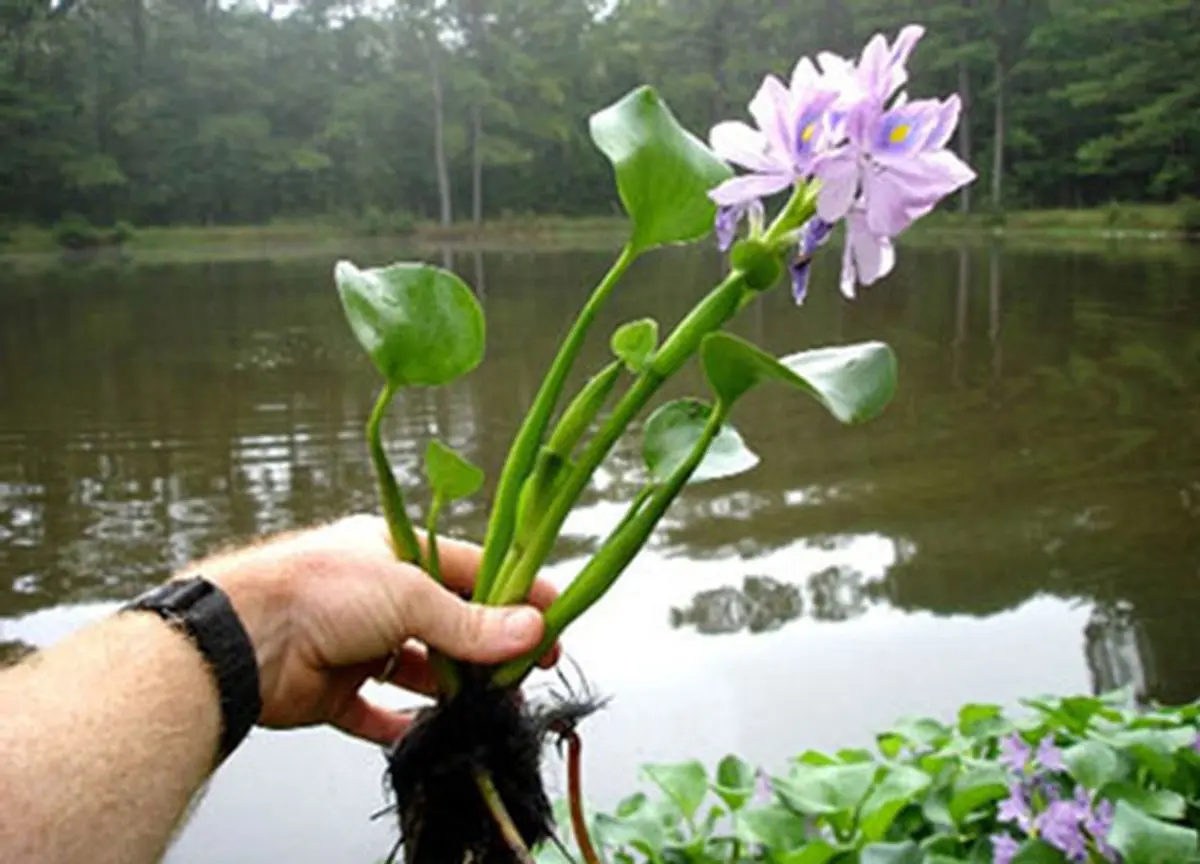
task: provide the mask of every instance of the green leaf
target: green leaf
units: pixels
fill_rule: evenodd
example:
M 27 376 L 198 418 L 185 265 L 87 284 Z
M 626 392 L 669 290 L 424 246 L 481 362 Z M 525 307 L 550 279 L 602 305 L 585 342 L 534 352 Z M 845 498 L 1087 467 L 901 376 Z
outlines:
M 335 269 L 335 278 L 344 311 L 353 333 L 384 378 L 395 387 L 420 385 L 433 386 L 445 384 L 471 371 L 482 360 L 485 342 L 484 314 L 469 287 L 454 274 L 428 264 L 402 263 L 379 269 L 360 270 L 348 261 L 339 261 Z
M 702 437 L 712 410 L 706 403 L 693 399 L 681 399 L 661 405 L 648 419 L 643 430 L 643 457 L 654 482 L 665 482 L 687 458 Z M 724 423 L 688 482 L 695 483 L 732 476 L 750 470 L 758 464 L 759 458 L 749 449 L 740 435 L 732 426 Z
M 640 252 L 660 245 L 693 241 L 707 235 L 713 227 L 717 209 L 706 193 L 733 174 L 731 169 L 697 138 L 681 126 L 655 91 L 643 86 L 632 91 L 617 102 L 593 115 L 590 120 L 591 137 L 598 148 L 612 163 L 621 200 L 633 223 L 631 247 Z
M 645 318 L 624 324 L 615 331 L 611 340 L 611 350 L 634 374 L 641 372 L 657 347 L 658 343 L 658 322 L 652 318 Z
M 1001 733 L 1007 730 L 1010 724 L 1003 718 L 1001 706 L 993 704 L 985 704 L 969 703 L 961 707 L 958 716 L 958 727 L 961 734 L 968 737 L 979 738 Z
M 745 843 L 761 843 L 774 852 L 785 852 L 804 846 L 806 838 L 806 818 L 777 803 L 762 807 L 749 809 L 739 814 L 736 825 L 738 837 Z
M 1116 781 L 1108 784 L 1100 788 L 1099 795 L 1114 802 L 1124 801 L 1138 808 L 1150 816 L 1168 820 L 1182 819 L 1185 815 L 1187 807 L 1186 799 L 1177 792 L 1165 789 L 1148 789 L 1136 783 L 1128 781 Z
M 735 755 L 729 754 L 718 765 L 713 790 L 726 804 L 733 811 L 739 811 L 754 794 L 756 777 L 754 768 Z
M 1063 761 L 1071 777 L 1084 786 L 1094 790 L 1099 789 L 1106 784 L 1123 776 L 1124 772 L 1120 756 L 1112 747 L 1098 741 L 1088 740 L 1067 748 L 1062 753 Z
M 1119 731 L 1107 737 L 1107 741 L 1130 754 L 1140 764 L 1147 768 L 1161 784 L 1170 784 L 1176 771 L 1175 753 L 1190 746 L 1195 737 L 1193 730 L 1185 728 L 1173 729 L 1162 729 L 1140 728 Z
M 949 805 L 950 813 L 955 822 L 960 825 L 973 813 L 983 807 L 1008 796 L 1008 776 L 1004 769 L 997 765 L 990 764 L 973 767 L 964 772 L 955 783 Z
M 872 843 L 863 847 L 859 856 L 859 864 L 921 864 L 923 856 L 915 842 L 911 841 L 905 841 L 896 843 Z
M 804 846 L 781 855 L 772 856 L 771 860 L 780 864 L 826 864 L 840 855 L 845 850 L 821 840 L 814 840 Z
M 1107 840 L 1120 854 L 1124 864 L 1185 864 L 1192 861 L 1196 855 L 1198 839 L 1196 831 L 1168 823 L 1152 817 L 1125 801 L 1120 801 L 1116 803 L 1114 819 Z
M 708 778 L 704 767 L 699 761 L 693 760 L 681 763 L 647 765 L 642 769 L 646 774 L 666 795 L 675 805 L 687 820 L 691 821 L 708 793 Z
M 1066 864 L 1066 858 L 1060 851 L 1038 839 L 1028 839 L 1019 847 L 1010 864 Z
M 841 765 L 818 766 L 799 763 L 794 765 L 787 778 L 776 778 L 773 782 L 775 793 L 791 808 L 804 814 L 828 814 L 852 811 L 857 807 L 870 788 L 879 769 L 876 765 L 864 763 Z
M 920 770 L 902 765 L 889 767 L 887 772 L 869 793 L 860 810 L 859 823 L 864 836 L 869 840 L 875 841 L 884 839 L 900 811 L 914 801 L 917 796 L 931 785 L 931 778 Z
M 448 501 L 468 497 L 476 492 L 483 483 L 484 475 L 481 469 L 474 465 L 451 448 L 439 441 L 433 440 L 428 443 L 425 458 L 427 475 L 434 495 Z
M 842 423 L 857 423 L 871 419 L 883 411 L 895 391 L 897 365 L 895 355 L 886 344 L 875 342 L 805 351 L 778 360 L 747 341 L 726 332 L 707 334 L 701 345 L 701 356 L 705 374 L 719 400 L 729 406 L 751 389 L 764 382 L 775 381 L 786 384 L 809 394 Z
M 514 536 L 515 542 L 526 546 L 554 495 L 562 485 L 574 463 L 564 458 L 548 448 L 544 448 L 539 452 L 533 471 L 522 486 L 519 498 L 516 525 Z

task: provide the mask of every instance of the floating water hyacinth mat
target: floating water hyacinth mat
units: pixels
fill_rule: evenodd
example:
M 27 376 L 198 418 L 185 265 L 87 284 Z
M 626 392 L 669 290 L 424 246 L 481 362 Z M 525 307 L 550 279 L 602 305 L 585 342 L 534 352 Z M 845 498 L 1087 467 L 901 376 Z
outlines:
M 1199 861 L 1200 795 L 1200 702 L 1177 708 L 1137 708 L 1126 691 L 1094 697 L 1028 699 L 1018 717 L 993 704 L 968 704 L 950 724 L 928 717 L 906 718 L 878 736 L 875 750 L 806 751 L 768 775 L 733 755 L 723 759 L 710 774 L 700 762 L 646 766 L 643 772 L 655 791 L 627 797 L 613 812 L 590 815 L 590 836 L 601 859 L 610 862 L 804 862 L 880 864 L 1062 864 L 1066 862 L 1123 862 L 1127 864 L 1184 864 Z M 576 855 L 547 844 L 535 856 L 539 864 L 562 864 Z
M 750 391 L 766 386 L 796 393 L 797 423 L 825 413 L 849 428 L 883 413 L 896 390 L 897 360 L 891 348 L 879 342 L 824 347 L 775 358 L 723 328 L 788 275 L 798 305 L 808 290 L 811 261 L 845 222 L 841 288 L 846 297 L 885 278 L 895 263 L 894 239 L 944 197 L 974 179 L 974 172 L 946 148 L 958 121 L 959 99 L 909 101 L 900 97 L 907 81 L 906 62 L 924 31 L 912 25 L 891 41 L 877 34 L 854 62 L 828 54 L 798 62 L 788 84 L 769 74 L 748 107 L 757 129 L 735 120 L 714 126 L 706 143 L 681 126 L 653 88 L 639 87 L 590 118 L 591 139 L 612 165 L 617 192 L 632 225 L 628 241 L 569 327 L 519 428 L 493 489 L 473 601 L 493 606 L 525 602 L 570 513 L 602 462 L 639 417 L 644 473 L 628 511 L 545 614 L 545 635 L 535 650 L 492 669 L 471 668 L 430 652 L 440 697 L 390 753 L 390 774 L 408 864 L 525 861 L 552 830 L 538 763 L 545 738 L 551 733 L 567 745 L 571 828 L 585 862 L 599 861 L 587 838 L 580 787 L 578 723 L 591 705 L 568 703 L 550 711 L 524 707 L 518 690 L 530 671 L 574 621 L 601 599 L 634 559 L 676 497 L 691 483 L 725 480 L 756 467 L 758 458 L 732 424 L 733 407 Z M 424 465 L 429 495 L 422 545 L 388 455 L 382 429 L 388 411 L 410 388 L 444 386 L 473 370 L 484 358 L 486 320 L 471 290 L 456 274 L 418 261 L 364 269 L 344 260 L 334 270 L 336 286 L 352 333 L 383 380 L 367 426 L 367 444 L 396 555 L 441 581 L 437 541 L 440 517 L 452 502 L 478 494 L 486 479 L 476 466 L 439 440 L 429 441 Z M 718 247 L 729 252 L 729 274 L 664 336 L 654 319 L 631 320 L 609 335 L 613 358 L 572 395 L 565 393 L 567 379 L 599 313 L 636 259 L 660 247 L 714 237 Z M 694 357 L 700 361 L 709 393 L 662 404 L 656 398 L 663 385 Z

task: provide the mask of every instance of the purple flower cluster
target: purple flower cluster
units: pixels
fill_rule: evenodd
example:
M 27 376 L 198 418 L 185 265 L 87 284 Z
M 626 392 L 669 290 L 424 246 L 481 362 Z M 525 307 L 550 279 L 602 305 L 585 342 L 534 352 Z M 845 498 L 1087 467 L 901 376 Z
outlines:
M 739 121 L 720 122 L 710 132 L 710 144 L 718 156 L 749 171 L 720 184 L 709 195 L 718 206 L 717 237 L 722 250 L 731 246 L 739 221 L 745 216 L 761 219 L 763 197 L 818 180 L 817 216 L 795 236 L 801 247 L 792 270 L 794 295 L 800 303 L 807 289 L 809 259 L 838 221 L 845 220 L 847 229 L 840 288 L 851 297 L 857 284 L 868 285 L 885 276 L 895 266 L 892 239 L 933 208 L 940 199 L 975 179 L 975 173 L 945 146 L 956 128 L 961 106 L 957 94 L 943 100 L 909 100 L 903 88 L 908 78 L 906 63 L 925 29 L 913 25 L 903 28 L 892 45 L 879 33 L 868 42 L 857 63 L 826 51 L 818 55 L 816 63 L 806 57 L 799 60 L 788 85 L 769 74 L 748 107 L 757 129 Z
M 1087 862 L 1090 849 L 1107 861 L 1118 862 L 1120 857 L 1107 841 L 1113 818 L 1113 808 L 1108 800 L 1096 802 L 1092 792 L 1079 785 L 1069 799 L 1063 797 L 1059 778 L 1054 776 L 1065 770 L 1060 751 L 1049 734 L 1041 740 L 1035 752 L 1020 735 L 1014 734 L 1001 741 L 999 761 L 1013 774 L 1009 797 L 1000 803 L 996 820 L 1013 825 L 1017 834 L 999 833 L 992 836 L 993 864 L 1010 864 L 1019 849 L 1023 838 L 1036 837 L 1062 852 L 1069 862 Z

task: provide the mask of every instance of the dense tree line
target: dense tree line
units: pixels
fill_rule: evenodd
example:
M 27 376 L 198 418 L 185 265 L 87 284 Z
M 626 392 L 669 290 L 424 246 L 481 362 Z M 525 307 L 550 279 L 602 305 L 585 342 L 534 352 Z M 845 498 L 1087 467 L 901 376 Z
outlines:
M 0 0 L 0 219 L 49 221 L 74 212 L 103 223 L 123 218 L 140 224 L 249 222 L 284 216 L 401 211 L 446 222 L 512 212 L 607 213 L 615 207 L 607 167 L 587 141 L 586 116 L 642 81 L 657 86 L 681 119 L 703 136 L 717 119 L 740 117 L 764 72 L 787 73 L 799 55 L 826 49 L 853 54 L 869 34 L 915 20 L 930 29 L 913 62 L 916 90 L 931 95 L 958 90 L 967 107 L 957 146 L 982 175 L 960 204 L 973 210 L 1025 206 L 1089 206 L 1116 200 L 1170 200 L 1200 193 L 1200 4 L 1193 0 L 491 0 L 394 0 L 382 5 L 349 0 L 235 0 Z

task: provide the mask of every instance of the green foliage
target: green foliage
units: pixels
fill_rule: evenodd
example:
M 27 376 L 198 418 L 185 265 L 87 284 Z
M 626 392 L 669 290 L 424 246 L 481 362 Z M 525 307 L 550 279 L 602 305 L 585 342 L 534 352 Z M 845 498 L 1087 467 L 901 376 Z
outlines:
M 403 236 L 412 234 L 416 229 L 416 218 L 409 212 L 401 210 L 387 212 L 376 206 L 369 206 L 359 220 L 358 229 L 362 234 L 372 237 Z
M 481 486 L 484 479 L 483 471 L 460 454 L 440 441 L 433 440 L 428 443 L 425 457 L 426 471 L 432 491 L 434 496 L 445 501 L 450 501 L 472 496 Z
M 897 364 L 894 353 L 886 344 L 875 342 L 805 351 L 777 360 L 744 339 L 722 332 L 707 335 L 701 345 L 701 357 L 705 374 L 718 398 L 729 406 L 752 388 L 769 381 L 778 382 L 811 395 L 842 423 L 859 423 L 873 418 L 883 411 L 895 392 Z
M 85 218 L 77 214 L 69 214 L 53 226 L 53 234 L 56 245 L 62 248 L 75 251 L 98 247 L 104 245 L 105 238 L 103 233 L 93 225 Z
M 335 267 L 335 278 L 343 307 L 353 333 L 384 378 L 394 387 L 445 384 L 471 371 L 482 360 L 485 342 L 483 313 L 470 288 L 452 273 L 427 264 L 403 263 L 376 269 L 361 270 L 344 260 Z
M 642 370 L 658 345 L 658 322 L 651 318 L 646 318 L 624 324 L 614 332 L 611 342 L 612 351 L 635 374 Z
M 710 780 L 697 762 L 647 768 L 647 773 L 664 792 L 660 799 L 639 793 L 626 800 L 614 814 L 597 814 L 595 838 L 609 861 L 768 862 L 892 862 L 940 864 L 992 861 L 992 838 L 1005 834 L 1021 845 L 1013 861 L 1028 864 L 1067 864 L 1054 836 L 1028 837 L 997 815 L 1014 782 L 1038 791 L 1053 787 L 1059 800 L 1073 800 L 1085 790 L 1098 814 L 1104 800 L 1115 802 L 1102 838 L 1083 830 L 1093 862 L 1103 861 L 1101 839 L 1119 851 L 1125 864 L 1165 864 L 1200 860 L 1197 832 L 1200 800 L 1199 703 L 1180 708 L 1136 708 L 1123 692 L 1097 697 L 1025 700 L 1022 717 L 1009 719 L 997 706 L 964 705 L 954 726 L 929 718 L 905 718 L 877 736 L 879 751 L 804 752 L 771 777 L 769 786 L 755 783 L 756 770 L 734 755 L 723 759 Z M 1059 771 L 1034 759 L 1024 773 L 1016 774 L 1002 758 L 1002 743 L 1018 730 L 1027 743 L 1053 742 L 1061 748 L 1067 771 Z M 1154 733 L 1152 749 L 1170 760 L 1169 782 L 1144 767 L 1146 733 Z M 1032 790 L 1035 814 L 1041 812 L 1051 798 Z M 539 850 L 538 861 L 558 861 L 549 850 Z
M 1181 229 L 1189 238 L 1200 238 L 1200 198 L 1189 198 L 1184 199 L 1181 205 L 1180 224 Z
M 648 418 L 643 431 L 643 456 L 653 483 L 665 483 L 686 459 L 700 441 L 712 416 L 712 407 L 696 399 L 680 399 L 662 405 Z M 758 465 L 759 459 L 747 446 L 739 434 L 732 426 L 724 423 L 688 482 L 696 483 L 733 476 L 749 470 Z
M 631 248 L 641 251 L 668 244 L 692 241 L 709 234 L 717 211 L 706 193 L 733 174 L 731 169 L 681 125 L 652 88 L 641 86 L 591 118 L 590 129 L 595 144 L 613 165 L 620 197 L 633 223 Z

